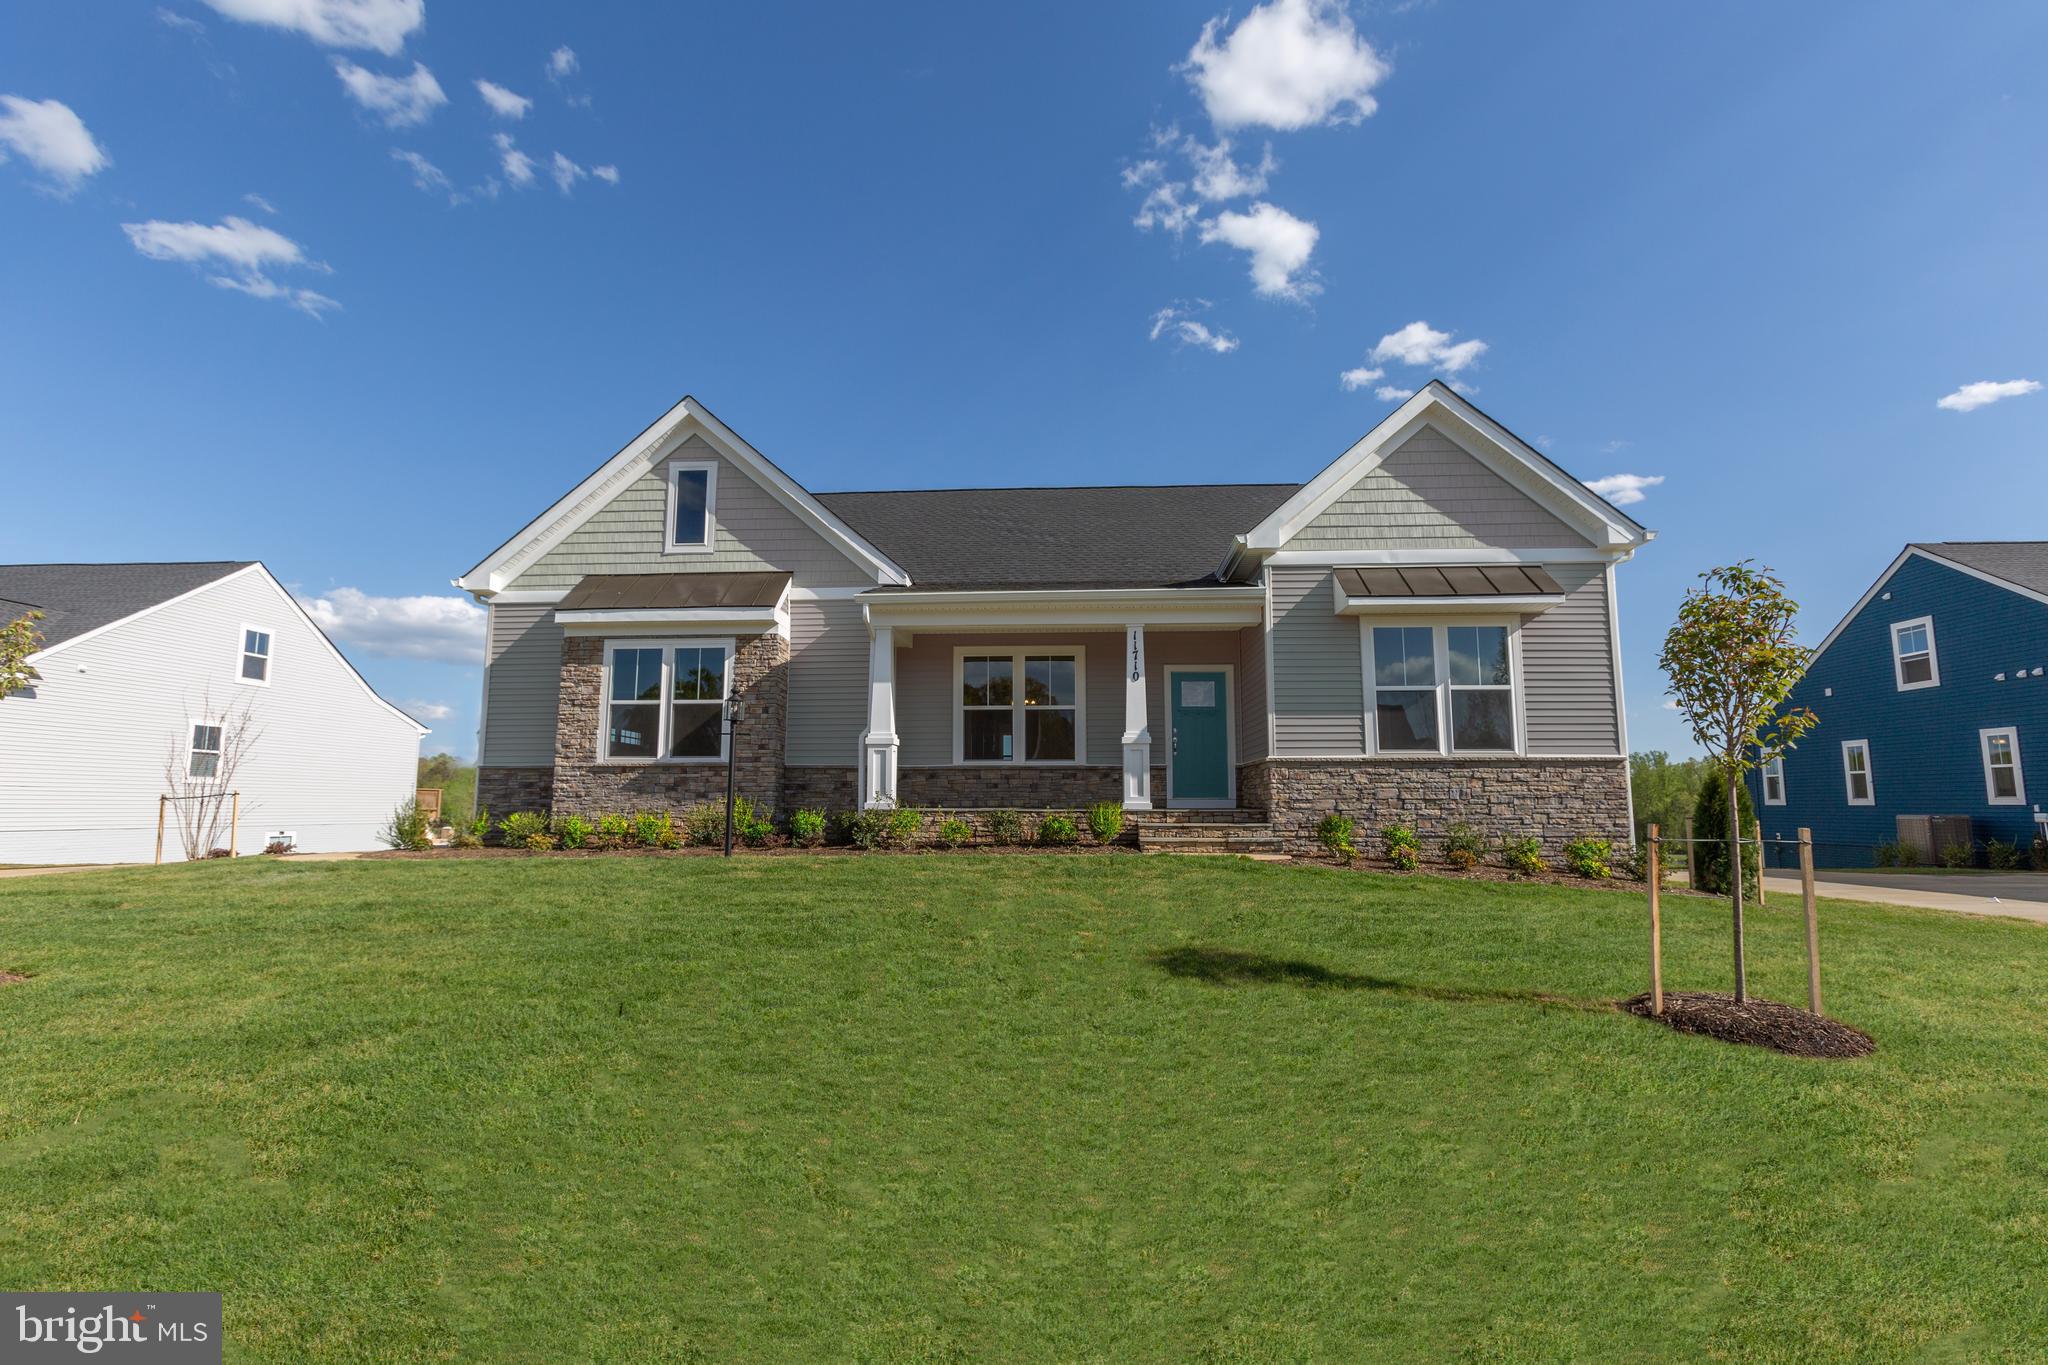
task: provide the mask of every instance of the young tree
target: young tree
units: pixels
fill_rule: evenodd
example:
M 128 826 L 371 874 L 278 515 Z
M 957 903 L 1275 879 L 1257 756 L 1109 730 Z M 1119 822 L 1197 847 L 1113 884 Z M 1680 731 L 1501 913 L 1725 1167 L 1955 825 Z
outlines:
M 9 694 L 24 689 L 41 678 L 39 674 L 26 660 L 41 647 L 42 636 L 35 623 L 43 619 L 43 612 L 33 610 L 0 628 L 0 700 Z
M 1749 769 L 1781 756 L 1819 721 L 1809 708 L 1780 709 L 1813 653 L 1792 641 L 1798 606 L 1784 593 L 1782 581 L 1744 561 L 1701 574 L 1703 586 L 1687 590 L 1660 657 L 1671 693 L 1697 741 L 1715 760 L 1726 785 L 1731 867 L 1742 867 L 1737 789 Z M 1736 1001 L 1747 1000 L 1743 928 L 1743 878 L 1731 877 Z
M 208 693 L 193 714 L 211 719 L 195 723 L 205 730 L 203 745 L 192 742 L 200 737 L 188 734 L 172 742 L 165 761 L 165 781 L 186 859 L 196 861 L 208 857 L 214 848 L 228 846 L 229 824 L 233 817 L 237 773 L 261 738 L 248 703 L 216 712 Z

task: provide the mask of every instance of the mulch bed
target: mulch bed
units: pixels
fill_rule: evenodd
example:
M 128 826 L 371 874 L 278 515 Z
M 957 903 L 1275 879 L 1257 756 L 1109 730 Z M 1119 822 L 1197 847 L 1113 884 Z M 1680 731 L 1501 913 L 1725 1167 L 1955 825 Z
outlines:
M 1428 876 L 1462 880 L 1567 886 L 1579 889 L 1629 891 L 1642 896 L 1647 890 L 1647 883 L 1617 876 L 1605 880 L 1588 878 L 1564 871 L 1548 870 L 1537 873 L 1522 873 L 1497 865 L 1482 863 L 1466 870 L 1449 864 L 1425 861 L 1413 870 L 1398 869 L 1381 859 L 1358 858 L 1347 864 L 1324 857 L 1297 856 L 1291 860 L 1294 864 L 1329 869 L 1362 871 L 1391 876 Z
M 722 846 L 691 845 L 672 850 L 639 846 L 614 849 L 532 850 L 494 846 L 462 849 L 444 847 L 426 851 L 387 850 L 364 853 L 363 859 L 418 860 L 448 860 L 514 858 L 572 859 L 598 857 L 643 857 L 662 858 L 723 856 Z M 1131 854 L 1137 851 L 1125 845 L 1099 846 L 1087 842 L 1069 846 L 1013 845 L 974 845 L 952 850 L 923 845 L 906 848 L 881 848 L 873 853 L 933 855 L 963 853 L 1042 856 L 1047 855 Z M 846 845 L 795 847 L 782 843 L 765 846 L 748 846 L 735 842 L 734 857 L 871 856 L 869 851 Z
M 1763 1047 L 1800 1058 L 1851 1059 L 1870 1055 L 1877 1047 L 1871 1035 L 1845 1024 L 1784 1003 L 1753 998 L 1738 1004 L 1730 994 L 1697 992 L 1665 992 L 1663 1016 L 1652 1015 L 1647 993 L 1620 1002 L 1620 1008 L 1636 1016 L 1665 1024 L 1678 1031 L 1712 1037 L 1727 1042 Z

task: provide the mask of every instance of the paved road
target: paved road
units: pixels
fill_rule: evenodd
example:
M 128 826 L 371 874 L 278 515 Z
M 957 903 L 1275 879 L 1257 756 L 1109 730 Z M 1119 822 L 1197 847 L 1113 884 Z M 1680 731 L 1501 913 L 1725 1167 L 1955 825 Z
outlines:
M 2048 923 L 2048 875 L 2029 873 L 1974 873 L 1922 874 L 1872 871 L 1827 871 L 1816 876 L 1816 892 L 1820 897 L 1930 908 L 1974 914 L 2004 916 Z M 1772 869 L 1765 874 L 1768 895 L 1796 898 L 1799 894 L 1798 873 Z

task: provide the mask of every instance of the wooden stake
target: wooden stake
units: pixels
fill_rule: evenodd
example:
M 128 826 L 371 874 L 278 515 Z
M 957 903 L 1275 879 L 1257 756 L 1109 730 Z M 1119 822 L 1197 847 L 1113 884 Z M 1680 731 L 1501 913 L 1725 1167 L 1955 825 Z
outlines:
M 1759 821 L 1754 828 L 1755 842 L 1759 860 L 1759 883 L 1756 902 L 1759 908 L 1764 908 L 1766 904 L 1764 878 L 1766 849 Z
M 1695 892 L 1699 891 L 1694 848 L 1694 819 L 1689 815 L 1685 819 L 1684 832 L 1686 844 L 1686 865 L 1688 889 Z
M 1817 1016 L 1822 1014 L 1817 916 L 1811 828 L 1801 827 L 1798 832 L 1802 893 L 1805 914 L 1809 987 L 1809 1010 Z
M 1652 1014 L 1661 1016 L 1663 1012 L 1663 989 L 1661 975 L 1661 935 L 1660 890 L 1662 873 L 1660 851 L 1661 840 L 1659 826 L 1653 822 L 1648 828 L 1648 860 L 1650 943 L 1650 969 Z
M 231 858 L 238 855 L 239 797 L 239 791 L 231 792 L 231 811 L 230 850 Z
M 156 837 L 155 864 L 161 865 L 163 842 L 168 796 L 159 795 L 159 816 Z

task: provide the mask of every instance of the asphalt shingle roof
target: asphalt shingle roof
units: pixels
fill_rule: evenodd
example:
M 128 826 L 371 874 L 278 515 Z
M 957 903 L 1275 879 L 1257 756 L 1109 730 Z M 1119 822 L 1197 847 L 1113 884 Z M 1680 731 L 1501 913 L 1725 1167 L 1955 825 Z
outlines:
M 931 490 L 822 493 L 816 499 L 910 574 L 915 589 L 1071 587 L 1165 587 L 1210 583 L 1236 535 L 1249 531 L 1299 489 L 1299 484 L 1206 485 Z
M 1914 544 L 1919 548 L 2037 592 L 2048 593 L 2048 541 L 1949 541 Z
M 46 618 L 37 625 L 46 649 L 215 581 L 255 561 L 216 561 L 212 562 L 0 565 L 0 615 L 12 620 L 28 609 L 41 610 Z

